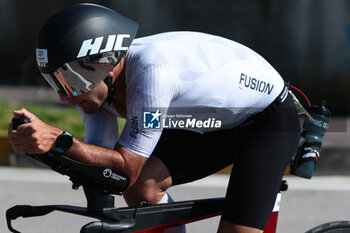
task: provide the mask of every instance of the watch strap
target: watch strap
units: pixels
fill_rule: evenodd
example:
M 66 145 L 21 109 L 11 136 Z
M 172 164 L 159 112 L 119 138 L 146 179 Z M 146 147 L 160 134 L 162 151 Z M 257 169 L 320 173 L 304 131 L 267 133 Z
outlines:
M 66 151 L 64 150 L 56 145 L 56 147 L 54 150 L 50 150 L 48 153 L 49 156 L 52 157 L 57 153 L 62 153 Z M 60 134 L 56 140 L 56 144 L 57 144 L 57 139 L 62 135 L 68 135 L 72 137 L 74 136 L 68 132 L 63 130 L 62 134 Z

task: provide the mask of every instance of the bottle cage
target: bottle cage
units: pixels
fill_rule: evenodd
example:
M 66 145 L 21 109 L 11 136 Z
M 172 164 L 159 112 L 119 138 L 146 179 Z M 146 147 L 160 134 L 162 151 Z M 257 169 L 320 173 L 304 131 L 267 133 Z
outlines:
M 310 114 L 300 102 L 297 97 L 296 97 L 292 91 L 293 90 L 289 90 L 289 94 L 290 94 L 296 108 L 297 112 L 299 116 L 305 116 L 311 120 L 313 120 L 312 116 Z M 308 104 L 308 107 L 312 106 L 311 105 L 311 103 L 306 95 L 299 89 L 292 85 L 289 86 L 301 94 L 305 99 Z
M 309 107 L 311 106 L 311 103 L 305 93 L 303 92 L 299 89 L 292 85 L 291 84 L 291 88 L 292 88 L 297 91 L 304 97 L 307 102 Z

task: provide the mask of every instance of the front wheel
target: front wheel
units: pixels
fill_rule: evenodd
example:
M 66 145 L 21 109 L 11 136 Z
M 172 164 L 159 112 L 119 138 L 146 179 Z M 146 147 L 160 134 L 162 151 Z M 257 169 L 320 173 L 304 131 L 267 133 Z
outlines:
M 306 233 L 350 233 L 350 221 L 333 221 L 335 222 L 330 222 L 322 224 L 311 229 L 305 232 Z

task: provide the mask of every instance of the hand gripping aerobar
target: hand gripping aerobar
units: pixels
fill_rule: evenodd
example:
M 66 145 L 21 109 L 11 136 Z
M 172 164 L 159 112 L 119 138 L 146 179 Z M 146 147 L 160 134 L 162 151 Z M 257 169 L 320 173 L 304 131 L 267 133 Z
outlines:
M 43 216 L 55 210 L 71 213 L 103 220 L 103 222 L 93 222 L 83 227 L 81 232 L 89 233 L 90 232 L 121 232 L 134 227 L 134 221 L 131 219 L 123 219 L 111 209 L 114 207 L 114 198 L 111 194 L 119 194 L 127 188 L 129 184 L 129 179 L 127 175 L 115 169 L 103 166 L 93 165 L 80 162 L 67 157 L 61 154 L 55 154 L 52 158 L 46 154 L 41 154 L 37 155 L 27 155 L 30 157 L 41 162 L 60 174 L 69 176 L 73 184 L 72 188 L 76 190 L 79 186 L 83 186 L 84 192 L 87 199 L 87 208 L 63 205 L 34 206 L 24 205 L 17 205 L 7 210 L 6 215 L 8 228 L 12 232 L 19 233 L 12 227 L 11 222 L 19 217 L 25 217 Z M 19 125 L 30 122 L 26 119 L 12 118 L 13 128 L 16 130 Z

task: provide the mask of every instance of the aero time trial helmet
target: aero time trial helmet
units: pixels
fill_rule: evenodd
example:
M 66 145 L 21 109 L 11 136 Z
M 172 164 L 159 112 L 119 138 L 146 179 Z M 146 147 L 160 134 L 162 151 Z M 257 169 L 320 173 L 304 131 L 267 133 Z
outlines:
M 111 70 L 120 61 L 127 51 L 137 33 L 138 27 L 137 23 L 121 15 L 110 9 L 94 4 L 77 4 L 72 6 L 62 9 L 49 18 L 43 26 L 38 36 L 36 53 L 37 63 L 40 71 L 44 77 L 49 83 L 53 89 L 64 94 L 74 96 L 91 91 L 98 83 L 106 78 Z

